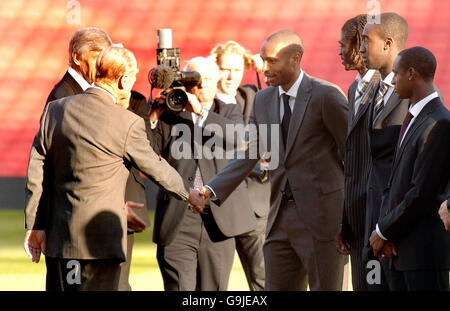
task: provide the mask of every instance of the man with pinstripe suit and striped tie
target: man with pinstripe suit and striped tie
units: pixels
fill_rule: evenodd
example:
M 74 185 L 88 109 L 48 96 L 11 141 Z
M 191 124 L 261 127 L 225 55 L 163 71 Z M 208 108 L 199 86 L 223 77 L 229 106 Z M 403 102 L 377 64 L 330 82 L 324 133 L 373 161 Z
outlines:
M 358 74 L 355 80 L 350 86 L 348 92 L 349 113 L 348 118 L 348 127 L 346 143 L 346 152 L 344 162 L 345 184 L 344 209 L 341 232 L 337 238 L 337 250 L 344 255 L 350 254 L 351 260 L 351 270 L 353 290 L 358 291 L 363 291 L 367 290 L 366 274 L 362 259 L 362 252 L 364 236 L 367 184 L 367 178 L 371 162 L 367 136 L 368 112 L 369 101 L 378 85 L 380 74 L 375 70 L 368 70 L 362 59 L 359 49 L 362 39 L 361 35 L 367 20 L 367 15 L 362 14 L 348 20 L 342 28 L 339 44 L 340 45 L 339 54 L 346 70 L 357 70 Z

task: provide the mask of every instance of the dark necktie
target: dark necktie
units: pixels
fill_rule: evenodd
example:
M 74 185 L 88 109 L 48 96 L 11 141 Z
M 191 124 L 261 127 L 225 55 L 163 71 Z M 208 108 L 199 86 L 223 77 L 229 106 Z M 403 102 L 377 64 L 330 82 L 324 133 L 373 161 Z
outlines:
M 384 97 L 386 93 L 389 88 L 389 85 L 384 82 L 381 82 L 381 84 L 379 90 L 378 90 L 375 104 L 374 108 L 373 121 L 374 126 L 375 124 L 375 123 L 378 118 L 381 114 L 383 110 L 384 106 Z
M 290 120 L 292 115 L 290 106 L 289 105 L 289 100 L 290 96 L 285 93 L 282 96 L 282 98 L 284 106 L 284 113 L 281 125 L 282 132 L 284 145 L 286 148 Z M 289 181 L 287 181 L 286 186 L 283 192 L 283 198 L 289 200 L 293 200 L 293 196 L 289 183 Z
M 413 117 L 413 116 L 408 110 L 408 113 L 404 120 L 404 121 L 401 128 L 398 141 L 397 148 L 400 148 L 401 142 L 403 137 L 410 122 Z
M 284 145 L 286 148 L 290 120 L 291 118 L 291 109 L 289 105 L 289 100 L 290 96 L 285 93 L 283 94 L 282 95 L 282 99 L 284 106 L 284 113 L 281 125 L 282 134 L 283 138 Z

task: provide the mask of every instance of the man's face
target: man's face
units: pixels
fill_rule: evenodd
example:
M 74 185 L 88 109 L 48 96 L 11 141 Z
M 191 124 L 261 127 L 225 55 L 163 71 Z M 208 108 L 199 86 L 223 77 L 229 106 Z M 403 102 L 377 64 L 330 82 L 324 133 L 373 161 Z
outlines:
M 362 36 L 362 43 L 360 49 L 364 62 L 369 69 L 374 69 L 379 70 L 383 65 L 384 60 L 386 59 L 387 53 L 385 49 L 385 43 L 384 39 L 380 37 L 376 30 L 376 24 L 366 24 Z
M 241 83 L 243 78 L 244 70 L 244 59 L 242 55 L 232 54 L 227 53 L 221 56 L 220 75 L 220 79 L 218 85 L 219 90 L 225 94 L 234 95 L 237 89 Z
M 338 42 L 340 46 L 338 54 L 341 57 L 342 63 L 347 71 L 350 70 L 354 70 L 357 68 L 355 68 L 357 64 L 354 63 L 354 59 L 352 56 L 354 49 L 349 39 L 346 38 L 342 32 L 341 34 Z
M 395 87 L 395 92 L 397 93 L 398 97 L 402 99 L 409 98 L 412 92 L 412 87 L 413 87 L 411 82 L 409 79 L 410 74 L 409 76 L 408 70 L 407 70 L 400 65 L 401 56 L 397 56 L 395 60 L 392 69 L 393 74 L 394 72 L 394 76 L 392 80 L 392 83 Z
M 90 84 L 92 84 L 95 80 L 96 66 L 96 62 L 97 58 L 100 53 L 100 51 L 88 51 L 83 53 L 83 55 L 79 55 L 78 57 L 79 65 L 81 72 L 81 74 L 86 81 Z
M 219 77 L 215 76 L 214 71 L 210 68 L 205 65 L 203 66 L 191 66 L 190 70 L 199 72 L 201 76 L 201 84 L 190 89 L 189 92 L 195 95 L 202 106 L 208 107 L 214 100 L 217 89 L 217 83 Z
M 299 64 L 293 59 L 293 54 L 284 48 L 288 45 L 276 40 L 271 41 L 266 41 L 263 45 L 261 51 L 261 57 L 264 62 L 263 71 L 265 78 L 265 82 L 270 86 L 276 86 L 294 83 L 296 78 L 295 71 Z

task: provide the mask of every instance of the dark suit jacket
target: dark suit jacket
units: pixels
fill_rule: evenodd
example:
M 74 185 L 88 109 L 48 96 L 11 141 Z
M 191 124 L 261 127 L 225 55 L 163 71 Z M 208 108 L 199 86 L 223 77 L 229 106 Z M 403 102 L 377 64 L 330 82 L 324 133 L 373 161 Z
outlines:
M 50 93 L 47 99 L 46 104 L 47 104 L 52 101 L 55 100 L 65 97 L 74 95 L 79 94 L 83 92 L 83 90 L 79 84 L 76 81 L 69 73 L 70 72 L 66 72 L 62 79 L 56 84 Z
M 423 109 L 411 125 L 396 153 L 389 181 L 383 197 L 382 206 L 378 223 L 380 231 L 387 239 L 395 244 L 398 254 L 393 260 L 394 266 L 398 270 L 450 269 L 450 232 L 446 232 L 438 214 L 438 210 L 441 202 L 439 196 L 445 189 L 450 176 L 450 113 L 443 105 L 438 97 L 429 102 Z
M 124 203 L 125 186 L 131 167 L 136 167 L 154 181 L 179 199 L 188 199 L 188 191 L 181 177 L 166 161 L 159 158 L 152 149 L 147 138 L 144 120 L 135 114 L 116 105 L 110 95 L 103 90 L 90 88 L 83 93 L 51 102 L 46 106 L 41 121 L 41 125 L 32 145 L 27 175 L 26 194 L 25 225 L 27 229 L 41 229 L 47 232 L 47 256 L 58 258 L 94 259 L 114 259 L 125 260 L 126 252 L 126 234 L 127 224 Z M 42 193 L 52 194 L 46 198 L 48 204 L 41 204 Z M 41 217 L 46 214 L 51 218 Z
M 278 158 L 279 162 L 270 167 L 271 193 L 271 205 L 269 213 L 266 234 L 270 234 L 280 206 L 282 194 L 288 180 L 293 194 L 298 211 L 311 233 L 316 239 L 330 241 L 334 239 L 340 230 L 340 225 L 343 209 L 343 194 L 344 186 L 343 159 L 347 127 L 348 110 L 347 101 L 342 91 L 336 86 L 328 82 L 312 77 L 305 73 L 298 91 L 290 124 L 286 147 L 284 147 L 280 125 L 279 110 L 280 108 L 278 87 L 269 87 L 256 94 L 250 125 L 254 123 L 256 131 L 261 126 L 267 125 L 267 139 L 262 131 L 258 131 L 249 142 L 248 150 L 259 150 L 259 156 L 266 152 L 270 152 L 273 158 Z M 208 184 L 215 191 L 219 201 L 225 200 L 228 196 L 248 174 L 259 161 L 258 157 L 247 159 L 234 159 Z M 277 139 L 272 143 L 270 138 L 272 134 L 272 126 L 278 130 Z
M 374 127 L 372 123 L 373 107 L 376 97 L 377 92 L 374 92 L 369 111 L 369 143 L 372 160 L 372 165 L 369 174 L 368 182 L 367 199 L 366 220 L 364 241 L 363 258 L 367 260 L 372 252 L 369 240 L 370 236 L 373 231 L 379 218 L 383 192 L 387 185 L 391 172 L 397 142 L 401 127 L 407 114 L 410 102 L 409 99 L 399 99 L 394 90 L 388 100 Z
M 357 113 L 355 116 L 355 94 L 358 82 L 356 79 L 350 87 L 348 93 L 349 112 L 346 145 L 346 151 L 344 163 L 345 183 L 344 210 L 342 222 L 342 234 L 345 241 L 363 241 L 364 237 L 365 220 L 366 214 L 367 180 L 370 168 L 372 162 L 368 142 L 368 126 L 369 108 L 373 93 L 377 90 L 380 77 L 379 73 L 375 72 L 372 77 L 365 93 L 361 99 L 361 103 Z
M 249 177 L 246 178 L 246 179 L 251 205 L 256 215 L 260 217 L 266 216 L 268 214 L 270 206 L 270 181 L 264 182 L 266 183 L 261 183 Z M 256 86 L 252 85 L 246 85 L 240 86 L 237 90 L 236 101 L 241 107 L 244 119 L 244 125 L 247 125 L 249 122 L 251 112 L 253 109 L 254 98 L 257 90 Z
M 132 168 L 127 183 L 126 187 L 125 200 L 144 204 L 146 206 L 142 209 L 134 209 L 134 211 L 144 222 L 148 226 L 150 226 L 150 219 L 148 214 L 144 182 L 138 171 L 134 168 Z M 48 97 L 46 104 L 54 100 L 82 93 L 83 91 L 81 87 L 75 79 L 67 71 L 62 79 L 55 85 Z M 135 113 L 144 119 L 147 130 L 151 128 L 150 127 L 147 109 L 147 104 L 145 96 L 132 90 L 131 94 L 129 110 Z
M 229 161 L 225 158 L 219 158 L 215 157 L 211 160 L 206 159 L 204 154 L 197 160 L 192 157 L 192 153 L 194 134 L 194 125 L 192 119 L 191 112 L 185 111 L 178 114 L 164 113 L 160 118 L 156 127 L 152 132 L 151 143 L 157 153 L 162 155 L 181 175 L 190 182 L 190 187 L 194 188 L 194 180 L 197 167 L 199 165 L 204 184 L 211 180 Z M 211 202 L 211 208 L 214 224 L 224 236 L 223 238 L 239 235 L 255 229 L 256 225 L 256 218 L 251 208 L 245 184 L 241 184 L 236 190 L 224 203 L 221 207 Z M 157 197 L 154 225 L 154 232 L 153 239 L 155 243 L 162 245 L 169 245 L 176 236 L 180 225 L 185 213 L 190 213 L 185 202 L 175 200 L 167 195 L 165 191 L 160 190 Z M 216 99 L 205 121 L 204 126 L 215 125 L 219 126 L 226 135 L 226 124 L 242 123 L 242 116 L 239 106 L 226 104 Z M 190 153 L 186 158 L 178 159 L 171 149 L 185 139 L 189 143 Z M 170 135 L 174 128 L 184 128 L 183 136 L 179 137 Z M 204 224 L 212 240 L 219 240 L 213 229 Z M 226 136 L 216 138 L 227 142 L 234 138 Z M 212 138 L 206 135 L 202 140 L 203 144 Z M 215 148 L 220 148 L 219 144 L 210 148 L 218 152 Z

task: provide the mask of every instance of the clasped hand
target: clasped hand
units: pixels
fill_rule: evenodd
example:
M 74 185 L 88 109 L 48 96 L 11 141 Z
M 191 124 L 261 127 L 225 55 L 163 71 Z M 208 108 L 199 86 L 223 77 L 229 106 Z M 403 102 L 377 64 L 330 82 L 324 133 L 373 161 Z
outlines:
M 371 235 L 369 240 L 375 256 L 379 258 L 379 257 L 386 258 L 392 258 L 393 256 L 397 256 L 397 252 L 395 246 L 392 242 L 383 240 L 378 234 L 375 229 Z
M 205 213 L 205 204 L 208 202 L 212 195 L 211 191 L 207 188 L 206 187 L 202 187 L 202 189 L 192 189 L 190 190 L 189 199 L 189 208 L 192 212 L 196 214 L 201 213 Z

